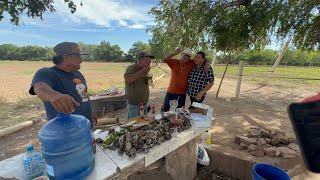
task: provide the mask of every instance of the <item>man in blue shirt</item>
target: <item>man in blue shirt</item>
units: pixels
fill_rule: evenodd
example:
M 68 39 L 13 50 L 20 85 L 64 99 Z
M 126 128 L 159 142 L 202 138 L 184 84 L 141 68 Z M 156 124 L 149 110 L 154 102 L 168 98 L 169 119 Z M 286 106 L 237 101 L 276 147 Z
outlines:
M 84 116 L 90 120 L 92 125 L 93 116 L 92 111 L 92 106 L 87 94 L 87 88 L 86 81 L 84 77 L 79 70 L 81 62 L 81 55 L 86 55 L 80 51 L 78 44 L 71 42 L 64 42 L 59 44 L 54 47 L 54 51 L 56 55 L 53 58 L 53 63 L 56 64 L 52 67 L 46 68 L 42 68 L 36 72 L 33 78 L 29 92 L 32 95 L 36 95 L 43 101 L 46 112 L 47 117 L 49 120 L 57 116 L 58 112 L 67 113 L 79 114 Z

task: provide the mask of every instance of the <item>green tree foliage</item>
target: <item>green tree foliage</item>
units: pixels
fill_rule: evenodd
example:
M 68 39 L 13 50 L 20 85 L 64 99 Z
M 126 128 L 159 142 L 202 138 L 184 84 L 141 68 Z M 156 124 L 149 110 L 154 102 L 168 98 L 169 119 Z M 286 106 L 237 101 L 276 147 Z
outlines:
M 8 13 L 9 14 L 11 23 L 18 25 L 20 22 L 21 14 L 26 13 L 28 17 L 34 18 L 38 18 L 42 19 L 44 13 L 47 12 L 52 12 L 52 13 L 56 11 L 54 7 L 54 1 L 52 0 L 1 0 L 0 3 L 0 22 L 4 17 L 4 13 Z M 71 0 L 64 0 L 71 12 L 73 14 L 76 10 L 76 4 Z
M 141 42 L 135 42 L 126 55 L 119 45 L 113 45 L 109 42 L 103 41 L 98 45 L 93 44 L 78 43 L 82 51 L 89 54 L 82 57 L 83 61 L 97 61 L 108 62 L 133 61 L 137 60 L 137 56 L 140 51 L 151 51 L 151 48 L 149 44 Z M 51 60 L 54 55 L 53 48 L 51 47 L 29 46 L 24 46 L 20 47 L 12 44 L 2 44 L 0 47 L 0 60 Z
M 149 43 L 151 47 L 151 52 L 156 58 L 161 59 L 165 57 L 168 53 L 173 52 L 178 45 L 179 44 L 173 43 L 174 39 L 173 39 L 168 36 L 163 35 L 161 29 L 157 28 L 154 28 L 146 30 L 152 32 L 153 35 L 151 40 L 149 40 Z
M 19 47 L 15 45 L 11 44 L 4 44 L 0 45 L 0 60 L 47 60 L 51 58 L 52 58 L 53 54 L 52 48 L 47 47 L 33 46 L 27 46 Z
M 308 1 L 294 0 L 284 1 L 280 0 L 266 1 L 245 1 L 237 0 L 233 2 L 221 0 L 216 1 L 208 0 L 162 0 L 157 7 L 152 8 L 150 13 L 154 15 L 156 23 L 154 27 L 150 29 L 156 41 L 168 43 L 170 47 L 176 47 L 180 46 L 192 48 L 196 48 L 205 46 L 216 49 L 217 51 L 230 52 L 238 52 L 243 50 L 258 49 L 269 43 L 272 36 L 282 39 L 289 37 L 293 39 L 293 43 L 295 47 L 305 49 L 320 49 L 320 36 L 319 32 L 320 22 L 320 18 L 319 14 L 320 8 L 320 1 Z
M 99 45 L 94 48 L 92 53 L 93 55 L 95 60 L 102 61 L 118 61 L 122 60 L 124 52 L 121 49 L 118 45 L 112 45 L 108 42 L 104 41 L 102 41 Z
M 129 50 L 127 54 L 125 55 L 124 59 L 127 61 L 134 61 L 138 60 L 138 53 L 142 51 L 151 52 L 151 47 L 148 43 L 144 43 L 140 41 L 136 42 L 135 42 Z
M 82 59 L 85 61 L 97 61 L 94 53 L 95 49 L 99 48 L 98 47 L 98 45 L 91 45 L 80 42 L 78 43 L 80 47 L 80 48 L 82 51 L 87 53 L 88 55 L 83 56 Z

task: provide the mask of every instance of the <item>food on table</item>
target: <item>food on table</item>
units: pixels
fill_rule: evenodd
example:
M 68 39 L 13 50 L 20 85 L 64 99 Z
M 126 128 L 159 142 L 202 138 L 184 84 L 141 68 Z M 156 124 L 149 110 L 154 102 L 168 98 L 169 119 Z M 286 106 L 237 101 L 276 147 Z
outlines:
M 109 130 L 109 134 L 106 139 L 103 143 L 103 147 L 112 150 L 118 149 L 119 154 L 124 154 L 124 153 L 130 157 L 134 157 L 137 152 L 149 152 L 149 149 L 156 145 L 159 145 L 167 140 L 170 140 L 174 131 L 174 128 L 177 127 L 179 133 L 191 127 L 191 124 L 189 114 L 185 112 L 181 112 L 178 116 L 179 125 L 175 124 L 171 122 L 169 117 L 165 117 L 161 119 L 150 124 L 148 124 L 139 129 L 130 130 L 129 128 L 122 128 L 119 133 L 113 130 Z
M 113 129 L 110 129 L 108 135 L 106 139 L 103 143 L 102 147 L 105 148 L 115 149 L 116 146 L 115 146 L 120 137 L 125 134 L 128 130 L 125 128 L 120 128 L 122 129 L 118 132 Z

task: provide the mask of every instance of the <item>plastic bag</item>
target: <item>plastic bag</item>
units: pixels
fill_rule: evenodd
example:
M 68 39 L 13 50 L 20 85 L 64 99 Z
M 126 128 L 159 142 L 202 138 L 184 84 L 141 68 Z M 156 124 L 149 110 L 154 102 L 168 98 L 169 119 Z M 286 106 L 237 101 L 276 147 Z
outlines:
M 198 144 L 198 158 L 197 162 L 202 165 L 207 166 L 210 164 L 210 160 L 208 155 L 205 149 L 203 144 Z

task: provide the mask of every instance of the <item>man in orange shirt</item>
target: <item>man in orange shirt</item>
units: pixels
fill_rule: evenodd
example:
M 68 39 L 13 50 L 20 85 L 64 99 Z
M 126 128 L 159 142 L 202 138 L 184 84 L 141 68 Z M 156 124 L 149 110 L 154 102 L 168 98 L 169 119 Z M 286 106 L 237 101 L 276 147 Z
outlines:
M 195 65 L 194 60 L 191 59 L 191 52 L 185 50 L 181 48 L 178 48 L 174 53 L 170 54 L 164 58 L 164 62 L 170 67 L 171 71 L 171 77 L 169 87 L 168 87 L 164 102 L 164 109 L 165 111 L 169 111 L 170 107 L 170 100 L 178 100 L 178 108 L 185 106 L 186 92 L 187 92 L 188 82 L 189 73 L 190 73 L 194 65 Z M 175 56 L 181 53 L 181 60 L 173 59 L 174 55 Z M 206 63 L 205 66 L 205 70 L 210 70 L 210 64 Z

